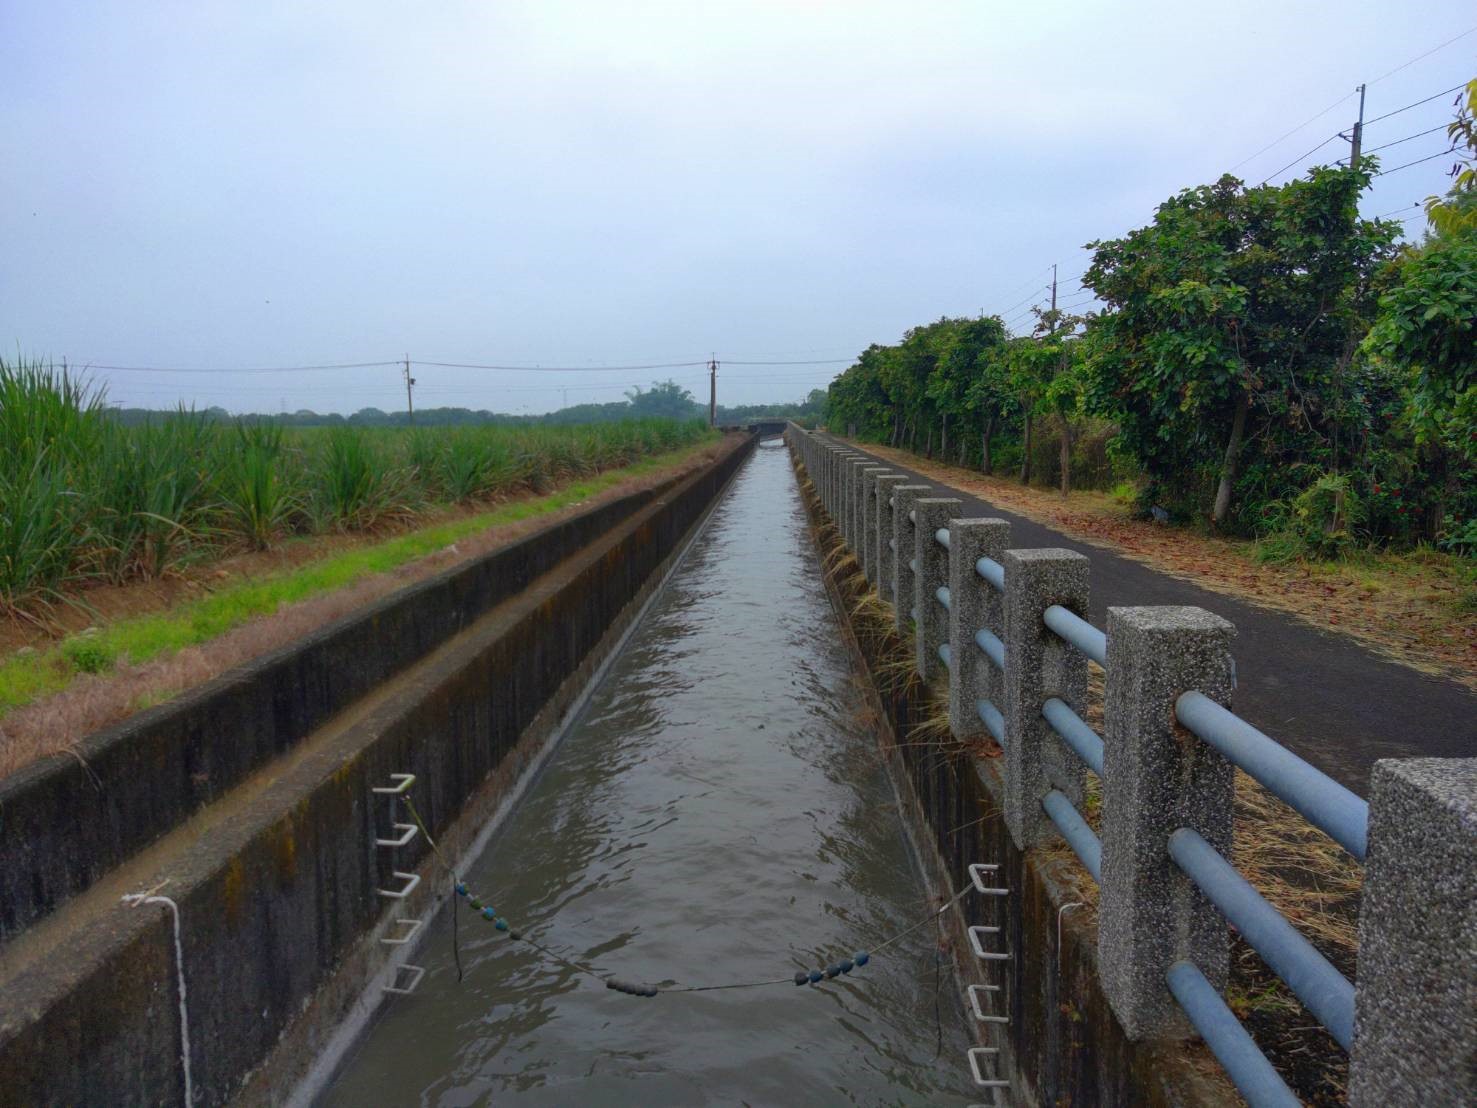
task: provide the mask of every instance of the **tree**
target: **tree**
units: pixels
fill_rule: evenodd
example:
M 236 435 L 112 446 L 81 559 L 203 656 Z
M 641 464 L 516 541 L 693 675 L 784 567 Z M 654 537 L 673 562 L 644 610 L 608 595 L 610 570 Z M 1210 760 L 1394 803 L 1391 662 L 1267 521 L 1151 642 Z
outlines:
M 1440 444 L 1477 463 L 1477 224 L 1456 224 L 1455 229 L 1406 254 L 1395 267 L 1400 280 L 1379 299 L 1380 316 L 1363 343 L 1366 351 L 1408 369 L 1411 406 L 1419 442 Z
M 694 418 L 705 413 L 688 390 L 669 379 L 664 382 L 653 382 L 652 389 L 644 391 L 638 386 L 626 393 L 630 408 L 629 417 L 661 417 L 681 419 Z
M 1183 509 L 1215 487 L 1209 518 L 1219 527 L 1228 523 L 1248 443 L 1256 442 L 1264 461 L 1255 478 L 1264 485 L 1286 480 L 1288 461 L 1331 457 L 1338 430 L 1333 420 L 1343 375 L 1374 310 L 1373 275 L 1392 254 L 1397 225 L 1360 219 L 1356 205 L 1378 163 L 1367 158 L 1358 169 L 1314 168 L 1304 180 L 1249 189 L 1233 177 L 1182 192 L 1159 207 L 1152 224 L 1121 239 L 1091 243 L 1095 256 L 1082 281 L 1112 308 L 1093 323 L 1095 404 L 1116 414 L 1126 444 L 1150 478 L 1149 496 L 1162 497 Z
M 1468 83 L 1457 101 L 1457 119 L 1448 126 L 1448 137 L 1459 158 L 1452 171 L 1453 183 L 1445 198 L 1429 197 L 1426 203 L 1427 216 L 1433 228 L 1442 233 L 1451 233 L 1463 228 L 1477 228 L 1477 77 Z

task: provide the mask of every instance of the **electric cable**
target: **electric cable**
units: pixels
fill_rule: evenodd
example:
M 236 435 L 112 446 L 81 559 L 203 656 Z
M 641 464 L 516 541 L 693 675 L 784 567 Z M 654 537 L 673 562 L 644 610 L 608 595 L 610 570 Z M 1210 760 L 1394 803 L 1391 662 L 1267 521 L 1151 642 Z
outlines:
M 1363 127 L 1367 129 L 1371 125 L 1427 103 L 1434 100 L 1465 88 L 1467 84 L 1463 83 L 1453 87 L 1431 95 L 1422 99 L 1378 116 L 1364 122 Z
M 1449 148 L 1433 154 L 1378 172 L 1375 176 L 1380 177 L 1438 158 L 1448 157 L 1456 152 Z
M 1270 180 L 1303 161 L 1331 142 L 1342 137 L 1338 132 L 1324 140 L 1310 150 L 1294 159 L 1286 165 L 1269 174 L 1263 179 L 1262 184 L 1267 184 Z
M 1437 52 L 1467 36 L 1477 32 L 1477 27 L 1472 27 L 1448 39 L 1436 46 L 1368 82 L 1368 85 L 1376 84 L 1401 71 L 1413 64 Z

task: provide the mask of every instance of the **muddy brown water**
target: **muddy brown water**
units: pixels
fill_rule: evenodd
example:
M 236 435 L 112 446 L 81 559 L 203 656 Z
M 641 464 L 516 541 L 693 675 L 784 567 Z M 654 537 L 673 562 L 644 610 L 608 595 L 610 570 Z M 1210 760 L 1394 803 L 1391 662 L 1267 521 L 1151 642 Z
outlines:
M 782 979 L 871 947 L 928 914 L 928 894 L 916 868 L 874 731 L 860 716 L 861 697 L 815 560 L 787 451 L 767 442 L 746 464 L 526 795 L 464 874 L 467 882 L 532 939 L 603 973 L 664 988 Z M 463 905 L 457 927 L 464 979 L 457 981 L 450 910 L 440 912 L 416 961 L 428 970 L 413 996 L 390 999 L 319 1099 L 323 1105 L 691 1105 L 964 1104 L 970 1099 L 956 983 L 931 925 L 919 928 L 853 973 L 816 987 L 781 985 L 629 997 L 500 934 Z

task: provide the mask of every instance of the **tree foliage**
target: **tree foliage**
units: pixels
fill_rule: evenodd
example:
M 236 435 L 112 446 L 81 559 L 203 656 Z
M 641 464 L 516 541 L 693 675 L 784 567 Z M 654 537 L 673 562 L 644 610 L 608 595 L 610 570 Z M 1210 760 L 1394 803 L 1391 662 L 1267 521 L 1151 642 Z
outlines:
M 1093 243 L 1094 258 L 1083 279 L 1110 308 L 1095 321 L 1091 378 L 1097 407 L 1116 413 L 1124 443 L 1150 479 L 1146 494 L 1184 515 L 1208 514 L 1217 524 L 1227 523 L 1233 508 L 1283 494 L 1300 467 L 1333 468 L 1339 466 L 1349 364 L 1375 309 L 1374 280 L 1381 264 L 1391 257 L 1398 226 L 1359 218 L 1357 203 L 1371 170 L 1317 168 L 1307 178 L 1281 186 L 1246 187 L 1233 177 L 1182 192 L 1158 208 L 1153 223 L 1120 239 Z

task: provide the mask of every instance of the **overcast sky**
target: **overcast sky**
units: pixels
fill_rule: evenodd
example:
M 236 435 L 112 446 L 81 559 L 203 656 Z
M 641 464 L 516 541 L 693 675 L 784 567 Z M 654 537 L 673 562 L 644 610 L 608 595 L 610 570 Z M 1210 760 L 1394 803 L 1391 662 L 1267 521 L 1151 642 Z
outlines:
M 1063 303 L 1072 304 L 1087 242 L 1145 224 L 1164 197 L 1232 169 L 1256 182 L 1355 120 L 1356 96 L 1263 153 L 1257 151 L 1367 81 L 1370 119 L 1477 76 L 1477 33 L 1383 76 L 1477 23 L 1471 2 L 1005 3 L 556 3 L 552 2 L 126 3 L 6 0 L 0 8 L 0 340 L 6 352 L 88 365 L 207 369 L 203 374 L 94 370 L 115 402 L 163 407 L 180 400 L 250 411 L 404 406 L 398 367 L 244 374 L 232 369 L 393 360 L 577 367 L 701 361 L 716 353 L 725 402 L 798 398 L 845 366 L 731 364 L 838 359 L 942 315 L 1021 314 L 1060 263 Z M 582 400 L 617 400 L 625 387 L 671 376 L 706 398 L 704 368 L 533 373 L 416 366 L 417 404 L 539 411 Z M 1364 209 L 1381 215 L 1446 187 L 1440 158 L 1382 177 Z M 1449 94 L 1369 126 L 1366 150 L 1450 121 Z M 1443 149 L 1439 132 L 1379 152 L 1387 169 Z M 1312 160 L 1334 159 L 1345 146 L 1333 141 Z

